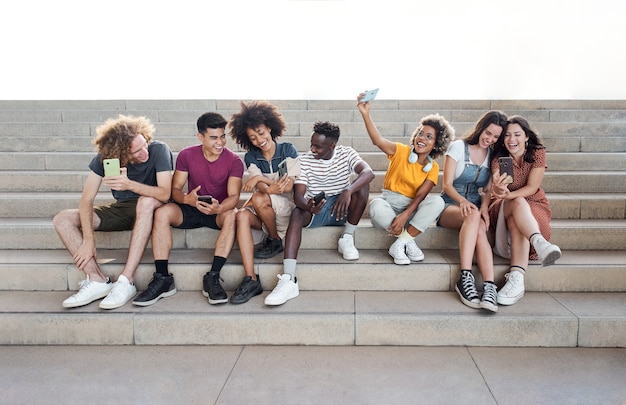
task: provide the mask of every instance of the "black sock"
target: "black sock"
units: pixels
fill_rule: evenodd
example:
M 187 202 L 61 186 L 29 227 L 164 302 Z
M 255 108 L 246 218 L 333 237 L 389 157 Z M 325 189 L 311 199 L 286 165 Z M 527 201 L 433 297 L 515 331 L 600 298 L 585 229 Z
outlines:
M 215 256 L 214 257 L 213 262 L 210 271 L 213 272 L 217 272 L 219 273 L 224 265 L 227 259 L 225 257 Z
M 168 267 L 168 260 L 155 260 L 155 262 L 156 272 L 165 276 L 169 276 Z

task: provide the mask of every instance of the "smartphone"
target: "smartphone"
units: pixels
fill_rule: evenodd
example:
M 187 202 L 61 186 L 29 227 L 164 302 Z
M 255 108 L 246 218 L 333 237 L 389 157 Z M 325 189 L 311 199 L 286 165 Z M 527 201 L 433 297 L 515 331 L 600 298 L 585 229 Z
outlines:
M 501 157 L 499 158 L 500 170 L 500 175 L 502 175 L 506 174 L 510 176 L 508 182 L 509 184 L 513 182 L 513 164 L 512 157 Z
M 210 196 L 198 196 L 198 200 L 204 202 L 208 204 L 212 204 L 212 197 Z
M 104 170 L 105 177 L 114 176 L 118 176 L 121 174 L 120 167 L 120 162 L 118 158 L 112 158 L 110 159 L 105 159 L 103 160 Z
M 367 91 L 366 89 L 365 94 L 360 100 L 360 102 L 367 102 L 372 100 L 375 99 L 376 96 L 379 90 L 378 88 L 371 90 Z
M 281 178 L 288 173 L 287 163 L 286 160 L 283 160 L 278 166 L 278 170 L 279 178 Z
M 316 205 L 320 203 L 326 196 L 324 191 L 321 192 L 314 196 L 314 204 Z

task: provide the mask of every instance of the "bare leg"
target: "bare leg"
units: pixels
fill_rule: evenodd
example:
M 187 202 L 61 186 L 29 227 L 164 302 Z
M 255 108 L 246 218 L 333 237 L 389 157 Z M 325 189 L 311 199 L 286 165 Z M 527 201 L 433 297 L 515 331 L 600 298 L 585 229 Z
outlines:
M 60 212 L 54 217 L 53 222 L 57 233 L 69 252 L 73 257 L 83 242 L 83 238 L 80 224 L 79 209 L 69 209 Z M 89 278 L 91 281 L 102 282 L 106 281 L 106 276 L 102 272 L 98 265 L 94 256 L 87 262 L 82 270 Z M 100 218 L 94 213 L 93 218 L 94 229 L 98 228 L 100 224 Z
M 124 275 L 132 284 L 134 275 L 147 244 L 152 231 L 154 211 L 159 207 L 163 205 L 163 203 L 151 197 L 140 197 L 137 202 L 135 223 L 132 231 L 127 261 L 121 274 Z
M 250 276 L 254 280 L 256 280 L 256 275 L 254 271 L 254 244 L 252 232 L 252 229 L 261 229 L 261 220 L 248 209 L 244 209 L 236 213 L 237 221 L 236 219 L 237 238 L 243 265 L 246 276 Z
M 284 259 L 297 259 L 297 255 L 301 244 L 302 230 L 305 225 L 309 224 L 312 218 L 312 214 L 297 207 L 295 207 L 292 211 L 285 239 Z
M 233 209 L 228 211 L 218 214 L 216 220 L 217 224 L 221 229 L 215 245 L 215 256 L 227 258 L 231 251 L 234 244 L 236 233 L 236 213 Z
M 269 195 L 257 192 L 252 195 L 253 206 L 261 222 L 264 224 L 269 236 L 272 238 L 277 240 L 280 239 L 277 229 L 276 224 L 276 215 L 271 203 L 271 199 Z
M 350 204 L 348 208 L 348 213 L 347 222 L 354 225 L 358 224 L 363 214 L 367 204 L 369 196 L 369 184 L 352 194 L 351 200 Z
M 171 226 L 176 226 L 181 224 L 183 219 L 182 212 L 178 205 L 172 203 L 168 203 L 157 209 L 154 213 L 154 221 L 152 231 L 152 244 L 154 260 L 168 260 L 172 245 L 172 239 Z

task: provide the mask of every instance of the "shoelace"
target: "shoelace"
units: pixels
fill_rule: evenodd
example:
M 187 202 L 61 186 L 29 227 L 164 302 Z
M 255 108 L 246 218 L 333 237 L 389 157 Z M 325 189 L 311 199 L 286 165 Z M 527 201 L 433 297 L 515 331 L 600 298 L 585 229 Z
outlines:
M 511 273 L 504 274 L 507 281 L 505 285 L 502 290 L 502 293 L 505 294 L 509 293 L 513 288 L 517 287 L 517 286 L 519 282 L 519 277 L 511 274 Z
M 497 296 L 495 287 L 490 285 L 486 284 L 483 293 L 483 300 L 486 301 L 493 303 L 496 303 Z
M 478 293 L 476 288 L 475 286 L 474 279 L 472 274 L 468 272 L 464 272 L 464 273 L 461 280 L 462 286 L 466 296 L 471 299 L 478 297 Z

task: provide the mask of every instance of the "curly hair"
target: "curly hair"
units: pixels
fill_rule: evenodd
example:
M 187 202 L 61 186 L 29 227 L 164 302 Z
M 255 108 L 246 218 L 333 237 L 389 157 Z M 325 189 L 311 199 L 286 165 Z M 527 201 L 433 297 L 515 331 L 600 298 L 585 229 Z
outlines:
M 499 139 L 503 137 L 507 124 L 507 118 L 506 114 L 499 110 L 490 110 L 483 114 L 479 119 L 472 130 L 467 133 L 463 139 L 470 145 L 474 145 L 478 144 L 481 135 L 489 125 L 493 124 L 502 128 L 502 135 Z
M 338 125 L 332 123 L 327 121 L 321 122 L 323 121 L 316 121 L 313 127 L 313 132 L 319 134 L 324 135 L 325 137 L 333 139 L 336 143 L 340 136 L 340 130 Z
M 534 152 L 538 149 L 545 149 L 542 139 L 536 131 L 532 129 L 527 119 L 518 115 L 514 115 L 509 117 L 502 131 L 506 132 L 509 125 L 517 123 L 528 137 L 524 158 L 525 161 L 530 163 L 534 162 Z M 501 136 L 493 146 L 494 148 L 494 157 L 508 156 L 509 153 L 504 144 L 504 140 L 505 136 Z
M 229 123 L 230 135 L 242 148 L 248 151 L 255 147 L 250 140 L 247 133 L 248 129 L 255 129 L 262 125 L 264 125 L 270 129 L 270 133 L 273 140 L 281 136 L 286 129 L 286 122 L 276 106 L 267 101 L 253 101 L 247 104 L 240 101 L 241 110 L 237 113 L 233 114 Z
M 119 158 L 121 167 L 125 167 L 132 158 L 131 151 L 131 145 L 136 136 L 142 135 L 148 144 L 152 141 L 155 128 L 149 119 L 145 117 L 128 116 L 120 114 L 117 118 L 110 118 L 101 125 L 96 128 L 96 137 L 92 142 L 97 148 L 101 160 L 109 158 Z
M 442 155 L 446 152 L 450 142 L 455 139 L 455 130 L 447 120 L 442 116 L 438 114 L 432 114 L 422 118 L 418 127 L 414 131 L 411 136 L 410 144 L 413 145 L 416 137 L 425 126 L 430 126 L 434 128 L 436 132 L 436 136 L 435 145 L 429 155 L 434 159 Z

